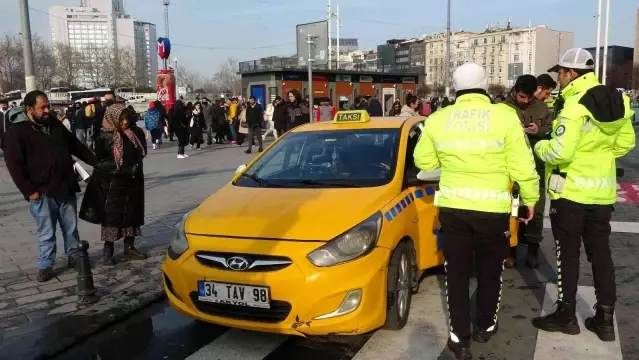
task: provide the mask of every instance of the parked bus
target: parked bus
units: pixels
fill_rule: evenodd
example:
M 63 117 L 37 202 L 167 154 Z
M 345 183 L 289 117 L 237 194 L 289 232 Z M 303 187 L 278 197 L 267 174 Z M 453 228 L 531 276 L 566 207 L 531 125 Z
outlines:
M 23 90 L 15 90 L 5 93 L 3 98 L 9 102 L 13 102 L 14 101 L 18 103 L 26 96 L 26 92 Z
M 49 100 L 52 105 L 64 105 L 68 104 L 68 93 L 70 89 L 66 87 L 55 87 L 45 92 Z
M 128 99 L 133 96 L 136 95 L 135 90 L 133 87 L 120 87 L 122 88 L 118 88 L 115 90 L 115 94 L 125 99 Z
M 95 97 L 99 97 L 104 102 L 104 95 L 112 91 L 110 88 L 99 88 L 95 89 L 78 91 L 72 91 L 68 92 L 68 99 L 69 103 L 81 102 L 87 102 Z

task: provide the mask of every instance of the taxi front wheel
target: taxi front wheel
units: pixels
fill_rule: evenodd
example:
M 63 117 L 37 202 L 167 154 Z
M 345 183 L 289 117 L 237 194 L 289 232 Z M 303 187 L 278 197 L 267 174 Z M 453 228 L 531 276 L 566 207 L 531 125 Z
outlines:
M 411 246 L 410 242 L 404 241 L 399 243 L 393 252 L 389 264 L 387 280 L 387 311 L 386 322 L 383 328 L 391 330 L 401 330 L 405 325 L 409 316 L 412 294 L 413 268 L 411 258 Z

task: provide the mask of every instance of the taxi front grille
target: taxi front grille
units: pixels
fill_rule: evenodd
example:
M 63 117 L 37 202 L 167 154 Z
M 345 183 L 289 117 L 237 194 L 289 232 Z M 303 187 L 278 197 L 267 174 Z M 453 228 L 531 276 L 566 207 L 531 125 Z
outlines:
M 205 302 L 198 300 L 198 291 L 190 292 L 191 300 L 198 310 L 207 314 L 217 316 L 239 320 L 251 321 L 269 323 L 278 323 L 284 321 L 289 314 L 292 308 L 291 304 L 285 301 L 271 300 L 270 305 L 270 309 L 255 308 L 225 304 L 213 303 Z
M 289 257 L 281 256 L 250 254 L 203 251 L 196 252 L 195 258 L 202 264 L 206 266 L 223 270 L 232 271 L 259 272 L 264 272 L 280 270 L 285 268 L 292 264 L 292 260 Z

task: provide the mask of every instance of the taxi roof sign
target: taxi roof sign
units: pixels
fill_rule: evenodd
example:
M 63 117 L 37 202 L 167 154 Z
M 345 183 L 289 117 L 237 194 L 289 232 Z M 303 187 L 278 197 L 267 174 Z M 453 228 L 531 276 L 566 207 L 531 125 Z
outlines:
M 370 122 L 370 116 L 366 110 L 354 110 L 350 111 L 340 111 L 336 113 L 333 123 L 337 124 L 342 123 L 365 123 Z

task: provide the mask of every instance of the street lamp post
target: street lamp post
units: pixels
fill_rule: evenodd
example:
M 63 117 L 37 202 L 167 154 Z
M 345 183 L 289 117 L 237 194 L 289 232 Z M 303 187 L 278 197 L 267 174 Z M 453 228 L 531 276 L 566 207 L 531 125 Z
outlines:
M 608 61 L 607 57 L 608 53 L 608 42 L 610 14 L 610 0 L 606 0 L 606 17 L 605 30 L 604 39 L 603 62 L 603 70 L 602 68 L 603 73 L 601 74 L 602 80 L 602 84 L 606 86 L 607 78 L 607 65 Z
M 451 0 L 447 0 L 447 22 L 446 39 L 446 43 L 445 66 L 444 68 L 445 76 L 444 82 L 445 86 L 445 93 L 448 98 L 450 95 L 450 85 L 449 81 L 450 77 L 450 62 L 451 58 L 450 53 L 450 42 L 451 12 Z
M 27 93 L 37 89 L 35 81 L 33 58 L 30 23 L 28 0 L 21 0 L 20 3 L 21 23 L 22 31 L 22 39 L 24 63 L 26 90 Z

